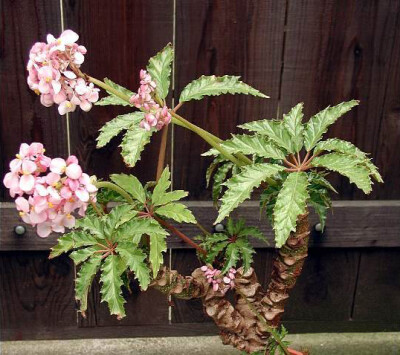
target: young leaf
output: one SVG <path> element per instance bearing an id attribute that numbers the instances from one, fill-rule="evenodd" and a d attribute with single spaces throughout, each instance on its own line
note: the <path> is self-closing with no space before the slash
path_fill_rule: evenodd
<path id="1" fill-rule="evenodd" d="M 299 103 L 294 107 L 291 110 L 287 115 L 283 115 L 283 119 L 284 125 L 289 134 L 291 138 L 291 144 L 292 148 L 289 153 L 297 153 L 302 149 L 303 145 L 303 132 L 304 128 L 302 124 L 303 112 L 303 103 Z"/>
<path id="2" fill-rule="evenodd" d="M 95 103 L 95 105 L 104 106 L 108 105 L 112 105 L 133 106 L 128 101 L 124 100 L 110 91 L 106 91 L 111 95 L 103 98 L 99 101 Z M 129 98 L 135 94 L 131 91 L 115 83 L 109 79 L 105 77 L 104 82 L 120 93 L 128 97 Z"/>
<path id="3" fill-rule="evenodd" d="M 122 295 L 121 286 L 123 285 L 123 281 L 121 275 L 126 269 L 124 261 L 117 255 L 109 255 L 105 260 L 101 267 L 101 275 L 100 280 L 102 284 L 101 289 L 101 302 L 107 302 L 111 315 L 117 315 L 118 319 L 125 317 L 124 303 L 126 302 Z"/>
<path id="4" fill-rule="evenodd" d="M 154 57 L 150 58 L 149 63 L 147 69 L 152 78 L 156 83 L 156 92 L 159 98 L 163 100 L 168 94 L 170 83 L 170 79 L 172 62 L 174 58 L 174 51 L 172 45 L 168 44 L 164 49 L 157 53 Z"/>
<path id="5" fill-rule="evenodd" d="M 81 228 L 89 232 L 89 233 L 102 239 L 104 239 L 104 230 L 103 225 L 100 219 L 96 216 L 94 216 L 86 215 L 84 218 L 78 219 L 76 223 L 76 227 Z"/>
<path id="6" fill-rule="evenodd" d="M 87 262 L 83 263 L 78 272 L 75 284 L 75 296 L 76 300 L 80 301 L 80 310 L 83 314 L 87 309 L 87 296 L 94 278 L 99 269 L 100 269 L 100 265 L 102 261 L 102 255 L 96 255 L 91 257 Z"/>
<path id="7" fill-rule="evenodd" d="M 351 100 L 353 101 L 344 102 L 332 107 L 328 107 L 314 116 L 310 118 L 305 127 L 304 134 L 304 142 L 305 148 L 308 152 L 316 145 L 331 124 L 333 124 L 336 120 L 347 112 L 351 110 L 352 107 L 358 105 L 359 101 L 355 100 Z"/>
<path id="8" fill-rule="evenodd" d="M 111 180 L 119 186 L 126 191 L 137 200 L 142 203 L 145 203 L 146 199 L 145 191 L 139 180 L 134 176 L 133 175 L 119 174 L 112 174 L 110 177 Z"/>
<path id="9" fill-rule="evenodd" d="M 74 262 L 76 266 L 77 265 L 78 265 L 86 260 L 90 257 L 98 250 L 100 250 L 98 248 L 90 247 L 89 248 L 85 248 L 76 250 L 72 252 L 69 256 Z"/>
<path id="10" fill-rule="evenodd" d="M 244 124 L 238 127 L 249 130 L 257 132 L 261 135 L 267 136 L 271 140 L 279 147 L 284 149 L 289 152 L 292 150 L 291 143 L 291 138 L 285 126 L 283 121 L 277 120 L 262 120 L 258 121 L 255 121 Z"/>
<path id="11" fill-rule="evenodd" d="M 247 272 L 250 267 L 252 262 L 253 262 L 253 258 L 252 256 L 255 252 L 253 248 L 249 243 L 248 241 L 242 238 L 237 240 L 235 244 L 239 248 L 241 256 L 243 263 L 244 272 Z"/>
<path id="12" fill-rule="evenodd" d="M 124 137 L 120 146 L 122 149 L 121 153 L 125 162 L 129 167 L 133 167 L 140 158 L 141 153 L 143 150 L 145 145 L 149 143 L 154 130 L 148 131 L 138 126 L 131 126 L 127 131 Z"/>
<path id="13" fill-rule="evenodd" d="M 222 185 L 226 179 L 229 172 L 232 169 L 233 165 L 231 162 L 227 162 L 219 167 L 217 171 L 214 176 L 213 182 L 212 193 L 212 198 L 215 206 L 217 206 L 217 200 L 219 199 L 222 189 Z"/>
<path id="14" fill-rule="evenodd" d="M 165 236 L 157 233 L 149 233 L 150 235 L 150 247 L 149 260 L 151 264 L 153 272 L 153 277 L 155 278 L 160 270 L 160 266 L 163 262 L 163 252 L 167 251 L 166 239 L 165 241 Z"/>
<path id="15" fill-rule="evenodd" d="M 133 112 L 135 113 L 130 113 L 118 116 L 113 119 L 105 124 L 99 131 L 100 133 L 96 140 L 97 140 L 97 148 L 100 148 L 104 146 L 114 137 L 118 135 L 121 131 L 126 130 L 133 126 L 138 126 L 140 121 L 144 118 L 144 112 Z"/>
<path id="16" fill-rule="evenodd" d="M 236 153 L 240 152 L 239 153 L 255 155 L 266 158 L 270 158 L 279 160 L 285 158 L 284 152 L 280 149 L 272 142 L 267 138 L 263 136 L 257 135 L 252 136 L 246 135 L 233 135 L 231 139 L 223 142 L 222 147 L 227 148 Z"/>
<path id="17" fill-rule="evenodd" d="M 206 174 L 206 187 L 208 188 L 210 183 L 211 177 L 216 169 L 220 163 L 220 159 L 217 157 L 218 158 L 214 158 L 214 159 L 207 169 Z"/>
<path id="18" fill-rule="evenodd" d="M 153 191 L 152 198 L 152 202 L 154 205 L 158 205 L 163 199 L 163 197 L 166 191 L 170 186 L 171 185 L 170 178 L 170 172 L 168 167 L 166 167 L 163 171 Z"/>
<path id="19" fill-rule="evenodd" d="M 121 225 L 121 219 L 122 219 L 132 211 L 133 207 L 133 206 L 126 204 L 123 204 L 115 206 L 110 213 L 105 216 L 105 221 L 104 230 L 105 234 L 108 238 L 112 237 L 114 232 L 119 225 Z"/>
<path id="20" fill-rule="evenodd" d="M 121 257 L 129 267 L 131 271 L 135 273 L 135 277 L 139 282 L 140 286 L 142 290 L 146 290 L 150 283 L 150 271 L 146 263 L 145 264 L 146 255 L 143 251 L 137 248 L 130 243 L 119 243 L 116 250 L 120 255 Z"/>
<path id="21" fill-rule="evenodd" d="M 279 248 L 284 245 L 290 234 L 296 230 L 296 222 L 298 215 L 305 213 L 306 209 L 306 203 L 309 197 L 309 194 L 307 190 L 308 183 L 307 174 L 303 172 L 292 172 L 283 183 L 282 187 L 278 195 L 274 210 L 274 221 L 275 239 L 277 247 Z"/>
<path id="22" fill-rule="evenodd" d="M 137 245 L 140 241 L 142 235 L 146 234 L 150 235 L 155 234 L 166 236 L 169 234 L 162 228 L 158 222 L 153 219 L 145 218 L 134 218 L 129 221 L 121 226 L 117 231 L 115 235 L 117 241 L 128 241 L 132 242 Z"/>
<path id="23" fill-rule="evenodd" d="M 231 243 L 227 246 L 225 254 L 226 262 L 222 270 L 221 271 L 222 273 L 226 273 L 231 267 L 235 267 L 239 259 L 239 249 L 237 245 L 237 243 Z"/>
<path id="24" fill-rule="evenodd" d="M 365 153 L 351 143 L 346 141 L 335 138 L 331 139 L 328 139 L 324 141 L 321 141 L 315 146 L 314 151 L 316 153 L 324 150 L 329 152 L 333 151 L 349 155 L 354 155 L 354 157 L 358 158 L 360 164 L 364 164 L 367 168 L 374 179 L 378 182 L 383 182 L 382 178 L 378 171 L 377 167 L 370 161 L 366 153 Z"/>
<path id="25" fill-rule="evenodd" d="M 206 96 L 217 96 L 223 94 L 248 94 L 264 98 L 269 98 L 257 90 L 239 80 L 240 76 L 229 76 L 227 75 L 220 77 L 213 75 L 211 76 L 202 76 L 188 84 L 181 93 L 179 102 L 186 102 L 192 100 L 199 100 Z"/>
<path id="26" fill-rule="evenodd" d="M 312 207 L 313 207 L 319 218 L 321 224 L 322 230 L 323 231 L 325 227 L 327 215 L 328 208 L 330 207 L 330 200 L 326 189 L 315 190 L 311 189 L 310 190 L 310 203 Z"/>
<path id="27" fill-rule="evenodd" d="M 225 183 L 227 189 L 221 200 L 222 204 L 219 210 L 219 214 L 215 222 L 215 223 L 219 223 L 226 217 L 241 203 L 248 198 L 249 198 L 251 193 L 254 188 L 259 186 L 264 179 L 271 177 L 276 174 L 276 173 L 285 169 L 283 166 L 265 163 L 263 164 L 254 164 L 243 167 L 241 172 L 235 175 Z"/>
<path id="28" fill-rule="evenodd" d="M 197 223 L 197 222 L 194 216 L 190 210 L 184 205 L 180 203 L 170 203 L 168 204 L 160 207 L 155 210 L 155 213 L 163 217 L 169 218 L 174 220 L 180 223 L 184 222 L 187 223 Z"/>
<path id="29" fill-rule="evenodd" d="M 188 196 L 188 192 L 181 190 L 174 190 L 176 191 L 172 191 L 165 193 L 157 199 L 157 204 L 153 205 L 155 206 L 159 206 L 164 205 L 173 201 L 181 200 L 183 198 L 187 196 Z"/>
<path id="30" fill-rule="evenodd" d="M 51 252 L 49 256 L 50 259 L 58 256 L 75 248 L 78 248 L 84 246 L 88 246 L 95 245 L 98 241 L 92 236 L 84 232 L 78 231 L 73 231 L 66 234 L 59 238 L 57 244 L 51 248 Z"/>
<path id="31" fill-rule="evenodd" d="M 330 153 L 328 154 L 314 158 L 311 163 L 313 167 L 322 167 L 339 173 L 344 176 L 348 177 L 351 183 L 353 183 L 365 193 L 368 194 L 372 191 L 372 184 L 371 180 L 369 176 L 370 172 L 365 166 L 359 165 L 357 164 L 358 162 L 354 157 L 337 153 Z"/>

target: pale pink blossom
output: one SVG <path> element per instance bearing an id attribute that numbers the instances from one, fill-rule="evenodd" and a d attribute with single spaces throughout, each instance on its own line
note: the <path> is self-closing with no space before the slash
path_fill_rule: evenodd
<path id="1" fill-rule="evenodd" d="M 224 276 L 220 270 L 211 268 L 205 265 L 201 267 L 201 271 L 203 271 L 205 278 L 206 276 L 207 281 L 212 287 L 215 292 L 220 291 L 223 295 L 230 289 L 234 287 L 234 282 L 236 271 L 234 268 L 230 268 L 227 275 Z"/>

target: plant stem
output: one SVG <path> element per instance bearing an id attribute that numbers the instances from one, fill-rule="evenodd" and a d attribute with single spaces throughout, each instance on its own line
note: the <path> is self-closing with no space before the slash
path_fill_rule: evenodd
<path id="1" fill-rule="evenodd" d="M 101 182 L 96 182 L 95 186 L 98 188 L 107 188 L 112 190 L 116 192 L 126 199 L 126 201 L 132 204 L 134 204 L 135 203 L 131 196 L 124 190 L 117 185 L 111 182 L 103 181 L 99 181 Z"/>
<path id="2" fill-rule="evenodd" d="M 281 340 L 277 334 L 276 329 L 275 329 L 268 325 L 267 321 L 262 316 L 256 309 L 252 303 L 247 299 L 246 295 L 239 290 L 239 289 L 235 288 L 235 292 L 237 293 L 243 298 L 250 309 L 256 316 L 259 321 L 264 325 L 266 329 L 271 335 L 274 339 L 279 345 L 282 349 L 286 355 L 290 355 L 290 353 L 287 348 L 286 346 Z"/>
<path id="3" fill-rule="evenodd" d="M 93 208 L 97 214 L 97 215 L 101 217 L 102 216 L 104 215 L 103 211 L 97 207 L 97 205 L 95 201 L 92 200 L 94 199 L 90 199 L 90 203 Z"/>
<path id="4" fill-rule="evenodd" d="M 120 92 L 102 81 L 92 77 L 88 76 L 87 75 L 87 80 L 88 80 L 94 84 L 102 88 L 108 92 L 111 93 L 125 101 L 129 103 L 129 101 L 130 97 Z"/>
<path id="5" fill-rule="evenodd" d="M 161 141 L 159 151 L 156 176 L 156 181 L 158 181 L 162 173 L 164 167 L 166 151 L 166 147 L 168 138 L 168 125 L 166 125 L 163 129 Z"/>
<path id="6" fill-rule="evenodd" d="M 154 219 L 158 221 L 158 222 L 180 238 L 188 244 L 195 248 L 196 249 L 203 254 L 206 255 L 206 251 L 199 245 L 191 240 L 191 239 L 181 232 L 176 228 L 157 216 L 153 216 Z"/>

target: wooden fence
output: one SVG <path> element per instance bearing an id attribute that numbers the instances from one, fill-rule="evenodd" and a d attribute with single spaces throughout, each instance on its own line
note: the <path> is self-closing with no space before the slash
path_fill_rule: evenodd
<path id="1" fill-rule="evenodd" d="M 397 145 L 400 138 L 400 2 L 396 0 L 367 1 L 295 0 L 150 0 L 64 0 L 0 1 L 0 71 L 1 177 L 7 171 L 9 162 L 21 142 L 42 141 L 49 156 L 67 156 L 69 146 L 86 171 L 103 178 L 112 172 L 133 172 L 143 181 L 154 179 L 160 135 L 147 148 L 137 167 L 128 171 L 119 155 L 119 139 L 115 139 L 105 148 L 95 150 L 96 131 L 106 122 L 125 110 L 95 107 L 88 114 L 78 111 L 72 115 L 69 126 L 54 108 L 45 109 L 27 86 L 25 68 L 30 47 L 36 40 L 44 40 L 47 33 L 59 34 L 63 25 L 80 33 L 80 42 L 89 49 L 82 69 L 96 78 L 107 77 L 134 90 L 138 86 L 138 70 L 145 67 L 148 59 L 169 42 L 175 43 L 177 61 L 174 80 L 176 98 L 187 83 L 201 75 L 241 75 L 243 80 L 272 97 L 266 100 L 243 96 L 224 96 L 186 104 L 180 109 L 183 116 L 224 139 L 237 130 L 237 125 L 250 120 L 275 117 L 301 101 L 305 103 L 305 112 L 308 116 L 329 105 L 351 99 L 361 99 L 361 104 L 333 126 L 329 135 L 349 140 L 372 155 L 384 178 L 386 184 L 376 185 L 372 194 L 365 197 L 344 179 L 336 177 L 331 181 L 341 193 L 323 235 L 314 232 L 310 256 L 285 314 L 285 323 L 291 331 L 304 332 L 309 331 L 400 330 L 400 168 Z M 215 332 L 213 325 L 203 314 L 200 303 L 176 301 L 171 308 L 165 297 L 155 291 L 139 293 L 137 287 L 127 297 L 127 318 L 121 321 L 109 316 L 105 305 L 100 303 L 98 284 L 92 289 L 87 320 L 76 313 L 73 288 L 74 270 L 72 263 L 65 257 L 47 261 L 48 249 L 54 242 L 55 235 L 41 241 L 29 228 L 23 237 L 13 233 L 14 226 L 21 224 L 6 192 L 2 189 L 0 244 L 1 286 L 1 335 L 3 339 L 32 339 L 207 334 Z M 214 215 L 204 177 L 208 162 L 198 156 L 208 148 L 200 138 L 178 127 L 173 127 L 168 151 L 168 161 L 173 173 L 173 188 L 189 190 L 191 206 L 204 224 L 210 226 Z M 189 273 L 197 263 L 192 250 L 171 237 L 165 262 L 183 273 Z M 267 281 L 274 252 L 273 248 L 257 245 L 256 268 L 263 283 Z M 256 202 L 250 202 L 239 211 L 247 220 L 258 224 Z M 261 225 L 270 239 L 272 234 L 264 220 Z M 185 226 L 187 232 L 194 237 L 195 231 Z"/>

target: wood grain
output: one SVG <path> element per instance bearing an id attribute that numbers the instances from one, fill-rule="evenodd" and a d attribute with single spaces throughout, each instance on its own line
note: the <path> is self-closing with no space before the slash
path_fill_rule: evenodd
<path id="1" fill-rule="evenodd" d="M 66 257 L 62 257 L 49 261 L 46 252 L 1 252 L 0 257 L 0 268 L 1 278 L 0 282 L 1 322 L 1 329 L 8 329 L 8 339 L 19 340 L 24 339 L 24 331 L 34 329 L 46 330 L 69 327 L 76 324 L 76 318 L 74 294 L 74 278 L 72 262 Z"/>
<path id="2" fill-rule="evenodd" d="M 279 98 L 279 92 L 284 21 L 286 1 L 240 1 L 178 0 L 177 5 L 176 54 L 177 58 L 175 96 L 177 101 L 181 91 L 188 83 L 202 75 L 241 75 L 243 81 L 272 97 L 267 100 L 242 95 L 214 97 L 185 103 L 179 113 L 192 122 L 225 139 L 232 133 L 237 131 L 236 125 L 256 119 L 275 117 Z M 205 189 L 205 173 L 209 160 L 200 157 L 200 154 L 208 149 L 208 145 L 199 137 L 179 127 L 175 127 L 175 150 L 174 161 L 175 187 L 189 190 L 191 199 L 207 199 L 211 195 Z"/>
<path id="3" fill-rule="evenodd" d="M 20 143 L 43 142 L 49 156 L 61 156 L 66 155 L 65 120 L 59 116 L 56 107 L 46 108 L 40 104 L 39 97 L 29 89 L 26 81 L 27 75 L 26 67 L 29 57 L 29 50 L 36 41 L 46 41 L 46 33 L 60 34 L 60 14 L 58 2 L 44 0 L 17 2 L 9 0 L 1 0 L 0 5 L 1 30 L 0 34 L 0 83 L 0 149 L 1 153 L 0 170 L 1 179 L 9 169 L 8 165 L 18 152 Z M 0 200 L 9 200 L 8 192 L 1 183 L 0 194 Z"/>
<path id="4" fill-rule="evenodd" d="M 388 147 L 395 147 L 400 136 L 398 120 L 400 73 L 398 69 L 400 60 L 399 49 L 400 32 L 399 27 L 400 5 L 398 1 L 385 0 L 378 3 L 370 1 L 316 1 L 289 1 L 286 29 L 284 60 L 282 79 L 282 109 L 284 113 L 299 102 L 304 102 L 306 118 L 329 105 L 352 99 L 361 100 L 360 105 L 341 119 L 329 130 L 328 137 L 337 137 L 351 141 L 364 151 L 369 152 L 382 171 L 384 180 L 393 181 L 399 177 L 397 159 L 388 155 Z M 399 195 L 398 186 L 394 188 L 389 184 L 376 185 L 372 194 L 366 197 L 345 179 L 335 176 L 334 184 L 343 199 L 396 199 Z"/>

